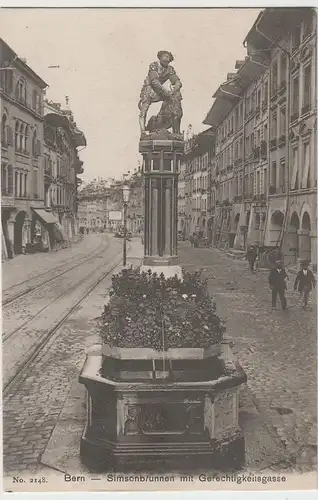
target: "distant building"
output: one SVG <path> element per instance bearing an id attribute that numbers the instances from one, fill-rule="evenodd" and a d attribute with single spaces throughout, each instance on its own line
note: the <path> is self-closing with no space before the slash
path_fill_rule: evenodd
<path id="1" fill-rule="evenodd" d="M 10 258 L 17 254 L 21 254 L 27 245 L 39 238 L 46 244 L 48 236 L 47 232 L 42 226 L 38 226 L 39 221 L 35 209 L 44 207 L 43 129 L 43 94 L 47 85 L 4 41 L 0 38 L 0 86 L 1 108 L 1 213 L 3 257 Z"/>
<path id="2" fill-rule="evenodd" d="M 210 171 L 212 158 L 215 156 L 215 134 L 212 127 L 196 135 L 189 135 L 185 145 L 184 161 L 181 165 L 180 182 L 178 189 L 178 198 L 179 230 L 184 232 L 186 237 L 195 232 L 204 237 L 210 237 L 211 215 L 211 175 Z"/>
<path id="3" fill-rule="evenodd" d="M 79 223 L 82 233 L 86 230 L 95 230 L 106 229 L 112 231 L 118 230 L 123 225 L 123 185 L 127 183 L 130 187 L 130 196 L 127 209 L 127 230 L 136 233 L 143 230 L 144 211 L 143 190 L 141 172 L 136 170 L 130 177 L 124 180 L 106 179 L 101 178 L 93 180 L 80 190 L 78 196 L 79 202 L 78 209 Z"/>
<path id="4" fill-rule="evenodd" d="M 134 173 L 130 178 L 128 182 L 131 188 L 129 201 L 127 209 L 127 226 L 129 231 L 135 234 L 138 233 L 143 232 L 144 228 L 144 191 L 141 172 L 139 170 Z"/>
<path id="5" fill-rule="evenodd" d="M 84 193 L 79 193 L 78 213 L 79 225 L 81 232 L 84 230 L 99 231 L 103 229 L 107 229 L 108 225 L 107 208 L 107 196 L 103 197 L 103 196 Z"/>

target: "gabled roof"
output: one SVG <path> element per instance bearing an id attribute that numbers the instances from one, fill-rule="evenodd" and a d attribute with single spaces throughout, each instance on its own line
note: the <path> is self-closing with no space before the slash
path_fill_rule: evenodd
<path id="1" fill-rule="evenodd" d="M 32 79 L 43 89 L 47 88 L 48 84 L 29 66 L 27 65 L 25 61 L 18 57 L 17 53 L 0 37 L 0 63 L 2 64 L 5 62 L 11 63 L 14 59 L 14 64 L 19 67 L 23 71 Z"/>

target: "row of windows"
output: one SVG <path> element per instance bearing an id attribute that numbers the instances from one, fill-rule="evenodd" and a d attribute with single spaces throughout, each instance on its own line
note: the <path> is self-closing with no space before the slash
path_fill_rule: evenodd
<path id="1" fill-rule="evenodd" d="M 28 92 L 28 88 L 26 80 L 22 76 L 17 80 L 15 79 L 13 71 L 8 69 L 4 70 L 4 68 L 0 73 L 0 84 L 3 90 L 8 94 L 12 94 L 15 100 L 26 106 L 40 115 L 43 113 L 42 108 L 42 93 L 39 93 L 37 90 L 33 89 L 31 93 Z"/>
<path id="2" fill-rule="evenodd" d="M 302 96 L 300 96 L 300 79 L 299 75 L 293 77 L 291 91 L 292 99 L 291 114 L 299 113 L 299 105 L 304 112 L 309 110 L 311 106 L 311 90 L 312 92 L 311 78 L 312 74 L 311 61 L 309 61 L 304 64 L 302 71 L 303 84 L 302 89 Z M 242 126 L 243 122 L 243 102 L 241 101 L 220 127 L 217 133 L 217 144 L 223 141 Z M 269 99 L 269 86 L 267 78 L 260 87 L 252 92 L 252 94 L 246 97 L 246 106 L 245 113 L 246 117 L 251 113 L 262 107 L 267 107 Z M 279 88 L 286 85 L 287 73 L 287 57 L 286 53 L 281 53 L 279 61 L 274 62 L 271 71 L 271 95 L 276 95 Z M 312 31 L 312 18 L 308 22 L 304 21 L 296 30 L 297 34 L 295 44 L 296 49 L 300 44 Z"/>
<path id="3" fill-rule="evenodd" d="M 1 164 L 1 191 L 3 196 L 27 197 L 31 197 L 33 199 L 39 198 L 38 185 L 38 173 L 37 169 L 33 169 L 32 173 L 27 172 L 18 170 L 9 165 Z M 30 174 L 32 179 L 31 185 L 28 185 L 28 178 Z"/>
<path id="4" fill-rule="evenodd" d="M 70 191 L 65 188 L 61 187 L 51 187 L 49 190 L 49 194 L 51 202 L 51 205 L 60 205 L 69 206 L 73 204 L 74 202 L 74 194 Z"/>
<path id="5" fill-rule="evenodd" d="M 30 136 L 30 126 L 27 124 L 16 119 L 14 131 L 14 139 L 12 129 L 8 123 L 8 118 L 5 112 L 2 117 L 1 126 L 1 142 L 3 147 L 11 146 L 15 146 L 15 151 L 26 154 L 30 154 L 30 146 L 29 142 Z M 34 129 L 32 135 L 31 151 L 33 156 L 36 157 L 40 156 L 41 152 L 41 143 L 37 135 L 37 129 Z"/>
<path id="6" fill-rule="evenodd" d="M 281 106 L 278 111 L 276 110 L 272 112 L 271 121 L 271 138 L 275 138 L 286 134 L 286 106 Z M 311 65 L 309 64 L 304 67 L 303 76 L 303 95 L 301 113 L 303 114 L 308 112 L 311 108 Z M 219 164 L 219 168 L 223 168 L 223 166 L 232 164 L 232 161 L 242 156 L 242 138 L 230 146 L 220 154 Z M 292 115 L 291 120 L 297 119 L 299 115 L 299 107 L 300 103 L 299 94 L 299 75 L 293 79 L 292 88 Z M 259 129 L 256 132 L 246 137 L 246 148 L 245 152 L 247 156 L 252 152 L 254 148 L 260 146 L 261 138 L 261 133 Z M 263 140 L 267 142 L 268 140 L 268 133 L 267 126 L 265 124 Z M 278 120 L 278 114 L 279 116 L 279 123 Z"/>
<path id="7" fill-rule="evenodd" d="M 210 154 L 206 153 L 204 155 L 198 156 L 193 159 L 188 165 L 188 170 L 191 172 L 198 172 L 202 170 L 207 170 L 209 161 L 209 155 Z"/>
<path id="8" fill-rule="evenodd" d="M 68 158 L 62 157 L 57 157 L 56 162 L 53 162 L 49 155 L 45 153 L 44 158 L 44 168 L 46 173 L 54 177 L 60 176 L 65 177 L 69 180 L 69 182 L 73 183 L 75 178 L 75 173 L 68 160 Z"/>

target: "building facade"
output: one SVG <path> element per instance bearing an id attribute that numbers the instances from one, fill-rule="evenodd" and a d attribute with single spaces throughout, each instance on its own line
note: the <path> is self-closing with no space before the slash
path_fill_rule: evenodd
<path id="1" fill-rule="evenodd" d="M 108 219 L 108 207 L 107 196 L 80 193 L 79 195 L 78 214 L 79 223 L 80 231 L 83 232 L 87 231 L 87 232 L 91 231 L 95 232 L 107 229 L 109 224 Z"/>
<path id="2" fill-rule="evenodd" d="M 77 192 L 79 181 L 77 174 L 83 174 L 83 163 L 80 159 L 78 153 L 78 148 L 86 147 L 86 140 L 84 134 L 78 129 L 71 110 L 62 110 L 59 103 L 45 101 L 44 106 L 44 186 L 45 206 L 51 210 L 61 229 L 64 241 L 70 241 L 78 232 L 78 218 L 77 214 L 78 204 L 78 196 Z"/>
<path id="3" fill-rule="evenodd" d="M 84 171 L 78 155 L 78 148 L 87 145 L 84 135 L 77 127 L 72 113 L 68 110 L 61 110 L 61 105 L 44 101 L 44 92 L 47 85 L 4 41 L 0 40 L 1 151 L 1 187 L 2 193 L 1 204 L 2 240 L 3 258 L 11 258 L 15 255 L 31 251 L 49 250 L 61 244 L 66 244 L 77 232 L 77 187 L 80 181 L 77 175 Z"/>
<path id="4" fill-rule="evenodd" d="M 43 104 L 44 91 L 47 85 L 4 41 L 0 39 L 0 87 L 1 109 L 1 188 L 2 192 L 1 205 L 2 240 L 4 259 L 22 253 L 27 244 L 32 242 L 38 232 L 36 216 L 33 208 L 44 208 L 44 179 L 43 156 L 43 125 L 44 121 Z M 41 237 L 48 238 L 45 231 Z"/>
<path id="5" fill-rule="evenodd" d="M 127 209 L 127 229 L 133 234 L 138 234 L 144 231 L 144 189 L 142 177 L 140 169 L 137 169 L 130 177 L 128 181 L 130 188 L 130 195 L 128 204 Z"/>
<path id="6" fill-rule="evenodd" d="M 211 163 L 215 153 L 215 133 L 211 127 L 205 131 L 190 137 L 186 140 L 184 159 L 180 167 L 181 182 L 178 189 L 178 194 L 179 230 L 183 232 L 184 236 L 187 238 L 195 232 L 199 234 L 203 237 L 209 237 L 211 230 Z"/>
<path id="7" fill-rule="evenodd" d="M 309 8 L 273 9 L 268 8 L 260 14 L 244 41 L 248 54 L 244 61 L 237 61 L 236 72 L 228 74 L 226 82 L 220 86 L 214 96 L 215 100 L 204 122 L 216 128 L 216 153 L 212 167 L 211 187 L 215 218 L 213 231 L 215 244 L 244 249 L 251 243 L 255 243 L 263 247 L 281 246 L 287 263 L 295 263 L 299 259 L 309 258 L 316 265 L 316 192 L 317 188 L 316 83 L 316 60 L 317 40 L 315 11 Z"/>

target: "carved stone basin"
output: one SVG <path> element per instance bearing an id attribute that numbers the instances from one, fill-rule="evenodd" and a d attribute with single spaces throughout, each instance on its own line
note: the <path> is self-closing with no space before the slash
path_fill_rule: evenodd
<path id="1" fill-rule="evenodd" d="M 240 466 L 244 460 L 244 439 L 238 424 L 239 386 L 246 381 L 246 374 L 233 358 L 228 343 L 221 346 L 212 346 L 207 349 L 175 349 L 167 351 L 164 358 L 161 353 L 148 349 L 126 349 L 97 346 L 88 353 L 79 380 L 87 388 L 87 420 L 81 441 L 81 459 L 92 470 L 191 470 L 203 468 L 219 468 Z"/>

